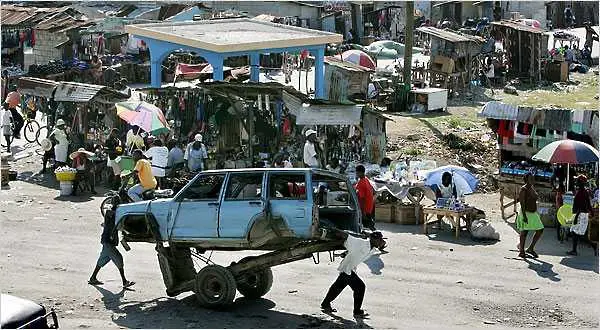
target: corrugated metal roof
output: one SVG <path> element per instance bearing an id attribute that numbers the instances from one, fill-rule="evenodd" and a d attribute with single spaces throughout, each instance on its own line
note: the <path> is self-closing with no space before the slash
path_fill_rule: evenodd
<path id="1" fill-rule="evenodd" d="M 18 89 L 22 94 L 50 98 L 52 97 L 52 93 L 59 84 L 59 82 L 54 81 L 50 80 L 30 77 L 23 77 L 18 79 L 17 84 Z"/>
<path id="2" fill-rule="evenodd" d="M 60 82 L 56 89 L 54 97 L 55 101 L 80 102 L 88 102 L 92 100 L 104 103 L 111 103 L 120 100 L 125 100 L 129 98 L 126 96 L 113 89 L 100 85 L 87 84 L 70 82 Z"/>
<path id="3" fill-rule="evenodd" d="M 345 61 L 340 60 L 338 57 L 332 56 L 327 56 L 329 57 L 325 57 L 325 63 L 350 71 L 357 72 L 363 72 L 367 73 L 374 72 L 372 69 L 355 64 L 351 62 Z"/>
<path id="4" fill-rule="evenodd" d="M 420 28 L 415 29 L 420 32 L 429 34 L 437 38 L 445 40 L 451 42 L 484 42 L 481 38 L 473 36 L 469 36 L 460 34 L 446 30 L 439 29 L 434 27 L 420 27 Z"/>
<path id="5" fill-rule="evenodd" d="M 491 22 L 490 24 L 494 26 L 498 26 L 510 28 L 517 30 L 526 32 L 531 33 L 542 34 L 546 32 L 542 29 L 534 28 L 520 23 L 515 21 L 507 20 L 503 20 L 499 21 Z"/>
<path id="6" fill-rule="evenodd" d="M 91 21 L 87 20 L 80 20 L 73 17 L 65 13 L 66 14 L 58 14 L 44 20 L 36 25 L 35 29 L 41 30 L 58 31 L 60 32 L 75 28 L 95 24 Z"/>
<path id="7" fill-rule="evenodd" d="M 26 25 L 32 25 L 57 12 L 65 10 L 65 8 L 47 8 L 25 7 L 10 5 L 2 5 L 0 8 L 0 14 L 1 24 L 5 26 Z"/>

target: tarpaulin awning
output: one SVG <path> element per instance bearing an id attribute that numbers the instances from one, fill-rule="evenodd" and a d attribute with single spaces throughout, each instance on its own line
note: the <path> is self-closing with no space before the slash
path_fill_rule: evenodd
<path id="1" fill-rule="evenodd" d="M 304 106 L 293 113 L 296 117 L 296 123 L 300 125 L 355 125 L 360 124 L 361 121 L 362 105 L 314 105 Z"/>
<path id="2" fill-rule="evenodd" d="M 187 64 L 179 63 L 176 68 L 175 73 L 175 74 L 179 76 L 180 75 L 186 76 L 193 75 L 203 73 L 203 70 L 209 65 L 208 63 L 194 64 Z"/>

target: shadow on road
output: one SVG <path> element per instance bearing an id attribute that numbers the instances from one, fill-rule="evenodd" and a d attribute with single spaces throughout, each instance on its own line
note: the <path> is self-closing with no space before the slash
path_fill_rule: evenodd
<path id="1" fill-rule="evenodd" d="M 371 328 L 361 320 L 356 322 L 333 315 L 300 315 L 273 310 L 276 305 L 273 301 L 264 298 L 253 300 L 239 297 L 230 308 L 224 311 L 216 311 L 199 307 L 193 294 L 181 299 L 162 297 L 147 301 L 131 301 L 123 300 L 127 293 L 126 289 L 116 294 L 98 286 L 94 286 L 102 295 L 102 301 L 106 308 L 114 312 L 112 321 L 120 327 L 133 328 L 272 328 Z"/>
<path id="2" fill-rule="evenodd" d="M 526 258 L 524 259 L 528 264 L 528 268 L 534 270 L 539 277 L 546 278 L 554 282 L 558 282 L 562 280 L 558 276 L 559 274 L 553 271 L 553 264 L 537 259 Z"/>
<path id="3" fill-rule="evenodd" d="M 566 257 L 561 260 L 560 264 L 564 266 L 576 269 L 588 271 L 592 271 L 599 274 L 599 266 L 597 257 L 592 258 L 586 257 L 576 256 L 574 257 Z"/>

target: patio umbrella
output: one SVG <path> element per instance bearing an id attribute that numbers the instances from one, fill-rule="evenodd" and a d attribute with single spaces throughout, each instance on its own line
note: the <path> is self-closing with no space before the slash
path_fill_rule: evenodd
<path id="1" fill-rule="evenodd" d="M 353 49 L 354 50 L 348 50 L 342 53 L 342 59 L 349 62 L 365 67 L 372 69 L 376 69 L 376 65 L 372 58 L 369 55 L 362 51 Z"/>
<path id="2" fill-rule="evenodd" d="M 161 109 L 147 102 L 121 102 L 116 103 L 117 115 L 126 122 L 132 125 L 136 125 L 148 133 L 155 135 L 169 132 L 169 128 L 165 117 Z"/>
<path id="3" fill-rule="evenodd" d="M 565 140 L 556 141 L 547 145 L 537 152 L 532 158 L 532 160 L 556 164 L 567 164 L 567 188 L 569 185 L 569 164 L 580 164 L 598 162 L 599 158 L 599 151 L 587 143 L 567 139 Z"/>
<path id="4" fill-rule="evenodd" d="M 435 184 L 441 185 L 443 173 L 448 172 L 452 175 L 454 185 L 458 195 L 465 194 L 471 194 L 476 190 L 479 180 L 467 169 L 463 167 L 449 165 L 436 168 L 428 171 L 424 171 L 422 175 L 425 177 L 425 183 L 427 186 L 431 186 Z"/>

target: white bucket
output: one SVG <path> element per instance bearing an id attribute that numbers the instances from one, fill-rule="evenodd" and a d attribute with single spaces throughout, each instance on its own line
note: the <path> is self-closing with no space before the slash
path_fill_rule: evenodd
<path id="1" fill-rule="evenodd" d="M 73 190 L 73 182 L 71 181 L 61 181 L 60 184 L 60 196 L 69 196 L 72 194 Z"/>

